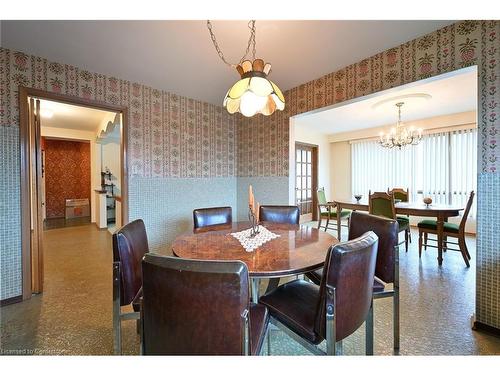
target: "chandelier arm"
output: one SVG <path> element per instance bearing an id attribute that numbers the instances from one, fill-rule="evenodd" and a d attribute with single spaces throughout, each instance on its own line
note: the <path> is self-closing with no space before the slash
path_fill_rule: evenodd
<path id="1" fill-rule="evenodd" d="M 213 27 L 211 21 L 207 19 L 207 27 L 213 44 L 220 59 L 227 65 L 232 67 L 236 67 L 237 65 L 242 63 L 248 55 L 250 51 L 250 48 L 253 44 L 253 56 L 255 60 L 256 46 L 255 35 L 256 31 L 255 22 L 257 21 L 253 20 L 249 21 L 248 26 L 250 29 L 250 35 L 248 41 L 247 47 L 245 53 L 238 63 L 231 63 L 227 61 L 222 51 L 217 42 L 216 37 L 213 31 Z"/>

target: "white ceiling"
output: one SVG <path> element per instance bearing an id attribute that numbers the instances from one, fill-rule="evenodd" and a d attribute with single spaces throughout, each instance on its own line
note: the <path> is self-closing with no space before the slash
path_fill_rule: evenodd
<path id="1" fill-rule="evenodd" d="M 114 113 L 86 107 L 72 105 L 48 100 L 40 100 L 41 120 L 41 126 L 65 129 L 88 131 L 96 132 L 103 121 L 114 117 Z M 43 116 L 43 110 L 49 110 L 54 114 L 50 119 Z"/>
<path id="2" fill-rule="evenodd" d="M 324 110 L 298 116 L 295 121 L 295 126 L 307 127 L 308 130 L 328 135 L 365 129 L 397 123 L 397 108 L 394 103 L 401 101 L 405 103 L 402 108 L 402 121 L 413 121 L 443 115 L 476 110 L 477 106 L 477 73 L 475 68 L 468 68 L 460 71 L 433 78 L 383 91 L 364 99 L 357 100 L 353 102 L 337 106 Z M 398 97 L 420 93 L 431 95 L 431 99 L 400 98 Z M 388 101 L 383 104 L 374 108 L 375 104 L 382 101 Z"/>
<path id="3" fill-rule="evenodd" d="M 168 91 L 215 104 L 221 104 L 225 93 L 238 77 L 237 73 L 220 61 L 210 39 L 205 21 L 1 21 L 2 46 L 47 58 L 51 60 L 74 65 L 91 71 L 139 82 Z M 272 64 L 271 79 L 284 91 L 422 35 L 426 34 L 454 22 L 424 20 L 406 21 L 257 21 L 257 56 Z M 213 21 L 214 31 L 227 60 L 237 62 L 244 53 L 249 35 L 246 21 Z"/>

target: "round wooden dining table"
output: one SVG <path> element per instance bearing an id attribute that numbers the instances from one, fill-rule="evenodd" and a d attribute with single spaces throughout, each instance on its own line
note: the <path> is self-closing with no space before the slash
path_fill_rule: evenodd
<path id="1" fill-rule="evenodd" d="M 305 226 L 269 223 L 261 223 L 265 228 L 280 236 L 265 243 L 249 253 L 231 233 L 238 232 L 250 228 L 250 222 L 236 222 L 231 224 L 219 226 L 214 230 L 197 233 L 191 231 L 177 237 L 171 246 L 174 255 L 182 258 L 206 260 L 240 260 L 247 265 L 252 283 L 252 293 L 254 302 L 258 297 L 258 286 L 261 278 L 271 278 L 267 291 L 277 286 L 280 277 L 285 277 L 298 275 L 315 270 L 323 266 L 328 249 L 332 245 L 338 243 L 337 239 L 329 234 L 309 226 Z"/>

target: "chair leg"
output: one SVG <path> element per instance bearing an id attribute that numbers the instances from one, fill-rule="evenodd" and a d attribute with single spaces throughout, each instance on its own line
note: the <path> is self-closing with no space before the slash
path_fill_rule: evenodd
<path id="1" fill-rule="evenodd" d="M 427 248 L 427 245 L 428 233 L 426 232 L 424 232 L 424 249 L 426 252 Z"/>
<path id="2" fill-rule="evenodd" d="M 467 255 L 466 249 L 465 240 L 464 238 L 459 238 L 459 245 L 460 251 L 462 255 L 467 267 L 470 267 L 469 259 Z"/>
<path id="3" fill-rule="evenodd" d="M 374 321 L 373 312 L 373 298 L 371 304 L 368 314 L 367 318 L 365 322 L 365 349 L 366 355 L 373 355 L 374 337 L 374 324 L 373 319 Z"/>
<path id="4" fill-rule="evenodd" d="M 116 315 L 114 311 L 113 314 L 113 334 L 114 354 L 117 355 L 121 355 L 121 321 L 119 311 Z"/>
<path id="5" fill-rule="evenodd" d="M 419 250 L 419 258 L 421 258 L 422 250 L 422 239 L 423 233 L 420 229 L 419 231 L 419 242 L 418 246 Z"/>
<path id="6" fill-rule="evenodd" d="M 394 351 L 398 353 L 400 346 L 400 311 L 399 306 L 400 302 L 399 295 L 399 286 L 395 291 L 393 298 L 393 339 Z"/>
<path id="7" fill-rule="evenodd" d="M 272 329 L 268 328 L 267 337 L 267 346 L 268 356 L 272 355 L 271 354 L 271 330 Z"/>
<path id="8" fill-rule="evenodd" d="M 445 235 L 443 235 L 443 245 L 442 243 L 443 252 L 446 252 L 447 250 L 447 245 L 448 237 Z"/>
<path id="9" fill-rule="evenodd" d="M 119 262 L 113 262 L 113 281 L 112 285 L 113 291 L 112 312 L 113 324 L 113 339 L 114 355 L 121 355 L 121 316 L 120 293 L 120 275 L 121 275 Z"/>
<path id="10" fill-rule="evenodd" d="M 409 231 L 405 230 L 405 251 L 408 252 L 408 232 Z"/>
<path id="11" fill-rule="evenodd" d="M 471 257 L 469 252 L 468 249 L 465 239 L 464 237 L 463 242 L 464 248 L 467 256 L 470 261 L 471 259 Z"/>
<path id="12" fill-rule="evenodd" d="M 319 211 L 318 228 L 317 226 L 318 231 L 321 227 L 322 220 L 321 211 Z"/>
<path id="13" fill-rule="evenodd" d="M 326 220 L 325 231 L 326 232 L 329 225 L 330 217 L 328 216 Z"/>

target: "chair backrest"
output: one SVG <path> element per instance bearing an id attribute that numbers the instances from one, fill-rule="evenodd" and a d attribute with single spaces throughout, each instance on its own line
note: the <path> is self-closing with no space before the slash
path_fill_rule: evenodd
<path id="1" fill-rule="evenodd" d="M 228 224 L 232 223 L 232 207 L 214 207 L 212 208 L 201 208 L 193 210 L 193 214 L 194 230 L 211 226 L 224 224 Z"/>
<path id="2" fill-rule="evenodd" d="M 324 188 L 321 188 L 317 190 L 317 194 L 318 204 L 327 204 L 326 196 L 325 193 Z"/>
<path id="3" fill-rule="evenodd" d="M 243 345 L 245 325 L 242 316 L 249 308 L 249 278 L 247 266 L 242 261 L 210 261 L 186 259 L 148 254 L 142 263 L 144 277 L 142 309 L 143 325 L 143 354 L 178 355 L 192 354 L 197 355 L 234 355 L 245 354 Z"/>
<path id="4" fill-rule="evenodd" d="M 386 217 L 392 219 L 396 219 L 396 213 L 395 209 L 394 196 L 385 192 L 375 192 L 372 194 L 370 190 L 369 195 L 369 213 L 373 215 L 381 216 Z"/>
<path id="5" fill-rule="evenodd" d="M 408 187 L 406 191 L 402 188 L 394 188 L 391 190 L 388 189 L 388 194 L 393 195 L 395 200 L 396 198 L 402 202 L 409 202 L 409 189 Z"/>
<path id="6" fill-rule="evenodd" d="M 114 261 L 120 263 L 120 306 L 129 305 L 137 294 L 142 285 L 141 260 L 145 254 L 149 252 L 149 248 L 145 226 L 143 220 L 137 219 L 125 225 L 113 234 L 112 238 L 113 246 L 113 255 Z"/>
<path id="7" fill-rule="evenodd" d="M 326 339 L 326 293 L 327 285 L 335 289 L 336 341 L 342 340 L 358 329 L 366 319 L 371 304 L 373 292 L 373 284 L 377 253 L 378 239 L 376 234 L 370 231 L 353 240 L 333 245 L 328 251 L 323 271 L 323 275 L 320 286 L 320 295 L 315 322 L 315 331 L 322 338 Z"/>
<path id="8" fill-rule="evenodd" d="M 469 198 L 461 220 L 459 228 L 460 231 L 463 232 L 465 231 L 465 227 L 470 210 L 473 203 L 474 195 L 475 197 L 475 192 L 473 191 L 470 192 Z"/>
<path id="9" fill-rule="evenodd" d="M 259 218 L 261 222 L 267 222 L 287 224 L 299 224 L 300 216 L 300 210 L 298 206 L 288 206 L 268 205 L 260 206 L 259 214 Z"/>
<path id="10" fill-rule="evenodd" d="M 393 283 L 395 278 L 395 248 L 398 244 L 398 221 L 357 211 L 351 213 L 349 224 L 349 241 L 358 237 L 369 231 L 373 231 L 378 236 L 378 245 L 377 258 L 375 272 L 375 276 L 387 283 Z"/>

